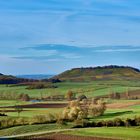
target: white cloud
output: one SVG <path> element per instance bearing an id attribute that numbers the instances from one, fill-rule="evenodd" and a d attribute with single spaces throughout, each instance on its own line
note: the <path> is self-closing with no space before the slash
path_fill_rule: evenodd
<path id="1" fill-rule="evenodd" d="M 106 49 L 102 50 L 95 50 L 92 52 L 135 52 L 140 51 L 140 49 Z"/>

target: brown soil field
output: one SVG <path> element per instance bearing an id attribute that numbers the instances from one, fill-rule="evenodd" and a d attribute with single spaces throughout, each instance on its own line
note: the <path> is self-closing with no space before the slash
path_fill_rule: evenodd
<path id="1" fill-rule="evenodd" d="M 11 110 L 10 109 L 6 110 L 2 111 L 4 110 L 0 110 L 0 113 L 13 112 L 18 112 L 15 110 Z M 30 110 L 22 110 L 25 111 L 32 111 Z"/>
<path id="2" fill-rule="evenodd" d="M 65 103 L 35 103 L 37 104 L 22 105 L 20 105 L 20 107 L 25 108 L 63 108 L 67 106 L 67 104 Z M 120 109 L 123 108 L 121 109 L 127 108 L 134 105 L 140 105 L 140 101 L 136 101 L 138 102 L 129 102 L 115 103 L 107 104 L 107 108 L 112 109 Z M 8 106 L 6 107 L 0 107 L 1 108 L 15 108 L 15 106 Z M 14 110 L 10 110 L 7 112 L 14 112 Z"/>
<path id="3" fill-rule="evenodd" d="M 37 140 L 119 140 L 119 139 L 105 138 L 94 137 L 84 136 L 86 137 L 82 136 L 76 136 L 72 135 L 60 134 L 51 134 L 53 135 L 48 135 L 44 136 L 46 135 L 42 136 L 33 137 L 27 138 L 26 136 L 26 139 Z"/>
<path id="4" fill-rule="evenodd" d="M 127 102 L 121 103 L 115 103 L 107 104 L 107 108 L 112 109 L 122 109 L 127 108 L 134 105 L 140 105 L 140 101 L 138 102 L 129 102 L 125 103 Z"/>
<path id="5" fill-rule="evenodd" d="M 36 104 L 22 105 L 20 105 L 20 107 L 25 108 L 63 108 L 67 106 L 67 104 L 63 103 L 36 103 Z M 15 108 L 15 106 L 8 106 L 6 107 L 0 107 L 1 108 Z"/>

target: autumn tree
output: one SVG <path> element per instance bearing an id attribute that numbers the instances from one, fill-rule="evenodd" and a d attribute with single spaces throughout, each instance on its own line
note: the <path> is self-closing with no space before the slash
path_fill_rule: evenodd
<path id="1" fill-rule="evenodd" d="M 69 90 L 66 95 L 67 100 L 69 100 L 69 101 L 73 99 L 75 95 L 73 91 Z"/>

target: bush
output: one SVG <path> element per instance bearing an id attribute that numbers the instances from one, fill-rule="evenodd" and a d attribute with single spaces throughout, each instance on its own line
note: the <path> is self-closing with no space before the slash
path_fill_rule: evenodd
<path id="1" fill-rule="evenodd" d="M 3 113 L 4 114 L 0 113 L 0 116 L 7 116 L 7 115 Z"/>
<path id="2" fill-rule="evenodd" d="M 79 97 L 78 95 L 78 99 L 77 97 L 78 101 L 81 101 L 88 98 L 84 95 L 80 95 Z"/>
<path id="3" fill-rule="evenodd" d="M 120 118 L 116 118 L 114 121 L 114 126 L 124 126 L 124 123 Z"/>
<path id="4" fill-rule="evenodd" d="M 5 118 L 1 120 L 0 121 L 0 127 L 1 129 L 6 128 L 12 127 L 15 126 L 24 125 L 29 124 L 29 122 L 27 118 L 26 118 L 20 117 L 22 118 Z"/>
<path id="5" fill-rule="evenodd" d="M 25 89 L 30 89 L 28 90 L 33 89 L 37 89 L 50 88 L 57 88 L 57 86 L 56 86 L 51 83 L 34 83 L 30 85 Z"/>
<path id="6" fill-rule="evenodd" d="M 83 119 L 79 120 L 75 120 L 74 122 L 75 126 L 75 128 L 79 127 L 77 128 L 89 127 L 89 123 L 90 124 L 87 120 Z"/>
<path id="7" fill-rule="evenodd" d="M 135 117 L 135 122 L 137 126 L 140 126 L 140 117 Z"/>
<path id="8" fill-rule="evenodd" d="M 28 94 L 20 94 L 19 97 L 20 100 L 25 101 L 30 101 L 30 98 Z"/>

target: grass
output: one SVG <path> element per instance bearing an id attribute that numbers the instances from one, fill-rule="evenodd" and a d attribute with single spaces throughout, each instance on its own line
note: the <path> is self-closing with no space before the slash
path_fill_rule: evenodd
<path id="1" fill-rule="evenodd" d="M 0 135 L 1 137 L 4 136 L 17 135 L 30 133 L 46 131 L 61 129 L 66 129 L 71 127 L 73 125 L 66 125 L 50 124 L 40 124 L 36 125 L 31 125 L 19 126 L 5 129 L 1 130 L 0 131 Z"/>
<path id="2" fill-rule="evenodd" d="M 125 140 L 140 140 L 140 128 L 136 127 L 131 128 L 117 127 L 112 127 L 110 128 L 104 127 L 102 128 L 91 128 L 78 130 L 66 132 L 66 134 L 74 135 L 83 136 L 89 136 L 98 137 L 113 138 L 117 138 Z"/>
<path id="3" fill-rule="evenodd" d="M 15 87 L 8 87 L 5 85 L 0 85 L 0 93 L 5 93 L 3 94 L 12 93 L 18 93 L 16 94 L 25 93 L 30 95 L 28 96 L 40 98 L 42 96 L 47 97 L 45 96 L 54 95 L 60 94 L 65 95 L 69 89 L 70 90 L 77 92 L 81 91 L 81 93 L 78 93 L 77 96 L 81 95 L 79 94 L 84 94 L 88 97 L 93 97 L 101 95 L 106 95 L 110 93 L 111 91 L 114 92 L 125 92 L 129 87 L 129 91 L 130 90 L 140 89 L 140 82 L 130 81 L 95 81 L 90 83 L 86 82 L 81 82 L 77 83 L 73 82 L 57 83 L 58 88 L 54 89 L 42 89 L 40 90 L 36 89 L 32 90 L 28 90 L 27 91 L 26 86 Z M 139 140 L 140 138 L 140 134 L 137 134 L 140 130 L 139 128 L 93 128 L 91 129 L 85 129 L 78 131 L 70 132 L 70 134 L 75 135 L 90 136 L 117 137 L 121 138 L 126 138 L 126 140 Z M 129 107 L 120 109 L 107 109 L 104 115 L 99 117 L 97 117 L 90 119 L 90 121 L 107 120 L 109 120 L 117 118 L 121 118 L 125 119 L 128 118 L 132 118 L 140 115 L 140 105 L 134 105 Z M 33 132 L 50 131 L 48 130 L 62 129 L 56 124 L 42 124 L 40 125 L 32 125 L 20 126 L 6 129 L 0 130 L 0 136 L 17 134 L 21 134 Z M 64 109 L 60 108 L 29 108 L 23 110 L 20 115 L 22 117 L 31 117 L 35 115 L 46 115 L 50 113 L 54 114 L 59 113 Z M 12 106 L 17 104 L 19 105 L 32 104 L 32 102 L 27 102 L 12 100 L 0 100 L 0 105 L 1 107 Z M 119 103 L 124 102 L 122 103 L 133 102 L 138 102 L 138 100 L 110 100 L 107 102 L 114 103 Z M 17 112 L 6 112 L 6 114 L 10 117 L 17 117 Z M 0 110 L 4 112 L 4 110 L 15 110 L 10 108 L 4 109 L 6 108 L 0 109 Z M 62 128 L 69 128 L 72 126 L 70 125 L 66 126 L 62 126 Z M 55 101 L 52 103 L 63 103 L 61 102 L 63 101 Z M 40 102 L 43 103 L 49 103 L 49 101 L 45 102 Z M 62 102 L 67 102 L 66 100 Z"/>
<path id="4" fill-rule="evenodd" d="M 39 98 L 43 96 L 44 97 L 52 95 L 64 95 L 69 91 L 67 90 L 72 90 L 76 92 L 81 91 L 83 92 L 76 95 L 78 96 L 80 94 L 84 94 L 89 97 L 92 97 L 101 95 L 105 95 L 109 94 L 110 91 L 119 92 L 125 92 L 129 87 L 129 91 L 130 90 L 140 89 L 140 82 L 130 81 L 95 81 L 93 82 L 67 82 L 57 83 L 55 84 L 59 87 L 55 89 L 47 88 L 49 89 L 36 89 L 30 90 L 26 89 L 26 86 L 18 86 L 8 87 L 5 85 L 0 85 L 0 93 L 5 93 L 3 94 L 11 93 L 15 93 L 19 94 L 24 93 L 28 94 L 32 97 L 37 97 Z"/>
<path id="5" fill-rule="evenodd" d="M 22 105 L 31 104 L 31 102 L 27 102 L 14 100 L 0 100 L 0 106 L 2 107 L 9 106 L 13 106 L 19 104 L 17 105 Z"/>
<path id="6" fill-rule="evenodd" d="M 112 120 L 116 118 L 123 118 L 121 119 L 134 118 L 136 116 L 140 116 L 140 110 L 138 109 L 114 109 L 116 110 L 112 109 L 108 109 L 103 116 L 95 117 L 94 119 L 90 119 L 95 121 L 100 120 Z"/>
<path id="7" fill-rule="evenodd" d="M 28 109 L 23 109 L 23 110 L 20 114 L 21 117 L 32 117 L 36 115 L 46 115 L 52 113 L 50 114 L 55 114 L 59 113 L 64 109 L 60 108 L 26 108 Z M 11 112 L 13 111 L 9 112 L 6 112 L 6 110 L 16 110 L 12 108 L 7 108 L 5 109 L 0 109 L 1 111 L 9 116 L 13 117 L 17 117 L 18 115 L 18 113 L 16 112 Z"/>

